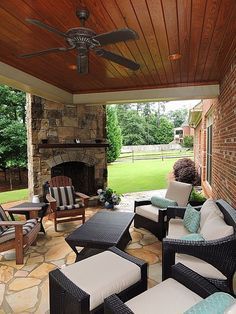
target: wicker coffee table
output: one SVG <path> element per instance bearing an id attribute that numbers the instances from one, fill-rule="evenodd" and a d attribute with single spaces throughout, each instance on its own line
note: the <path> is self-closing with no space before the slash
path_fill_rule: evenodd
<path id="1" fill-rule="evenodd" d="M 103 251 L 107 249 L 112 246 L 115 246 L 122 250 L 123 250 L 131 239 L 129 228 L 134 218 L 135 214 L 126 212 L 116 212 L 104 211 L 97 213 L 90 219 L 77 229 L 68 236 L 65 240 L 70 246 L 76 254 L 76 261 L 78 261 Z M 83 251 L 78 252 L 76 248 L 77 246 L 84 247 Z"/>

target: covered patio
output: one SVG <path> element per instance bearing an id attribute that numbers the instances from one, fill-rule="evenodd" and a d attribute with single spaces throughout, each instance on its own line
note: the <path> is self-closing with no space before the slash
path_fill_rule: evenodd
<path id="1" fill-rule="evenodd" d="M 236 94 L 235 90 L 236 70 L 236 0 L 217 1 L 213 0 L 114 0 L 104 1 L 87 0 L 53 1 L 6 0 L 0 2 L 0 83 L 28 92 L 27 98 L 28 160 L 30 198 L 35 194 L 43 196 L 43 187 L 53 174 L 60 172 L 62 166 L 70 172 L 70 163 L 75 163 L 81 167 L 83 174 L 84 192 L 93 195 L 97 188 L 103 187 L 107 184 L 106 137 L 106 105 L 141 102 L 195 99 L 203 99 L 210 104 L 210 111 L 204 114 L 213 118 L 206 120 L 204 131 L 200 136 L 207 137 L 206 129 L 208 120 L 212 121 L 212 154 L 211 163 L 201 163 L 202 183 L 206 196 L 227 201 L 232 207 L 236 208 L 236 170 Z M 76 222 L 62 225 L 60 232 L 53 232 L 52 221 L 46 220 L 46 235 L 39 235 L 37 247 L 30 247 L 25 258 L 25 265 L 16 265 L 10 253 L 0 259 L 0 313 L 49 313 L 48 292 L 48 272 L 54 268 L 73 263 L 75 256 L 63 239 L 80 224 Z M 75 12 L 81 8 L 85 8 L 91 13 L 84 26 L 93 30 L 96 35 L 126 28 L 133 30 L 138 35 L 130 41 L 120 38 L 103 45 L 105 50 L 124 57 L 139 65 L 135 69 L 128 63 L 128 67 L 104 57 L 90 49 L 88 56 L 88 74 L 79 73 L 81 52 L 80 47 L 71 50 L 65 36 L 55 32 L 55 29 L 64 34 L 70 29 L 80 27 L 80 22 Z M 148 231 L 131 227 L 132 241 L 126 249 L 130 253 L 149 262 L 149 288 L 161 281 L 161 243 Z M 48 53 L 41 53 L 36 56 L 23 58 L 19 56 L 45 50 L 51 48 L 64 48 Z M 86 219 L 90 218 L 99 208 L 88 207 L 86 211 Z M 128 201 L 121 206 L 121 210 L 134 211 Z M 36 20 L 53 28 L 53 31 L 37 25 Z M 202 153 L 205 157 L 208 153 L 207 146 L 202 145 Z M 29 292 L 30 298 L 24 298 Z M 74 143 L 77 138 L 81 143 Z"/>

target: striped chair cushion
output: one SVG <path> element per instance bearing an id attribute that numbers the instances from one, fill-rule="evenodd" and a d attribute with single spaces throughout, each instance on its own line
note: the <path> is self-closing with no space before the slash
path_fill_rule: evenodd
<path id="1" fill-rule="evenodd" d="M 10 227 L 2 233 L 0 237 L 0 243 L 2 243 L 11 240 L 15 238 L 15 227 Z M 23 235 L 25 235 L 31 231 L 37 223 L 37 220 L 35 219 L 29 219 L 31 220 L 27 220 L 25 224 L 23 226 Z"/>
<path id="2" fill-rule="evenodd" d="M 49 188 L 49 192 L 52 197 L 56 199 L 58 208 L 59 207 L 62 206 L 70 205 L 74 205 L 75 203 L 75 197 L 74 190 L 73 186 L 68 186 L 64 187 L 51 187 Z"/>
<path id="3" fill-rule="evenodd" d="M 76 204 L 72 205 L 64 205 L 57 207 L 58 212 L 59 211 L 63 210 L 67 210 L 74 209 L 82 207 L 81 204 Z"/>
<path id="4" fill-rule="evenodd" d="M 4 210 L 0 204 L 0 221 L 8 221 L 8 218 Z M 1 234 L 9 228 L 6 226 L 0 226 L 0 234 Z"/>

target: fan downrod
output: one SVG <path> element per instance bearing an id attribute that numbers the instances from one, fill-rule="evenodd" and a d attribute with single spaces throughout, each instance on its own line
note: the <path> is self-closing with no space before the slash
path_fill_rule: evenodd
<path id="1" fill-rule="evenodd" d="M 77 9 L 76 11 L 76 15 L 79 19 L 81 23 L 81 26 L 84 26 L 85 25 L 85 21 L 89 18 L 89 11 L 86 9 Z"/>

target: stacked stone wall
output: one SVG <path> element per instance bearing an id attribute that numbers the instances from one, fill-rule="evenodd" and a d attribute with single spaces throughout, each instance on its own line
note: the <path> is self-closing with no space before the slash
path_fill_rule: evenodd
<path id="1" fill-rule="evenodd" d="M 27 95 L 27 114 L 28 136 L 28 159 L 29 181 L 29 187 L 31 195 L 36 194 L 42 195 L 43 189 L 43 184 L 51 178 L 51 168 L 61 163 L 75 161 L 82 162 L 90 166 L 94 166 L 95 170 L 95 186 L 101 187 L 106 185 L 106 172 L 107 167 L 106 158 L 106 149 L 102 147 L 85 148 L 81 147 L 65 148 L 67 147 L 53 148 L 39 148 L 38 144 L 42 144 L 46 140 L 48 144 L 67 144 L 74 143 L 75 139 L 79 139 L 81 143 L 95 143 L 95 139 L 105 139 L 105 106 L 101 105 L 87 105 L 65 104 L 53 102 L 33 95 Z"/>

